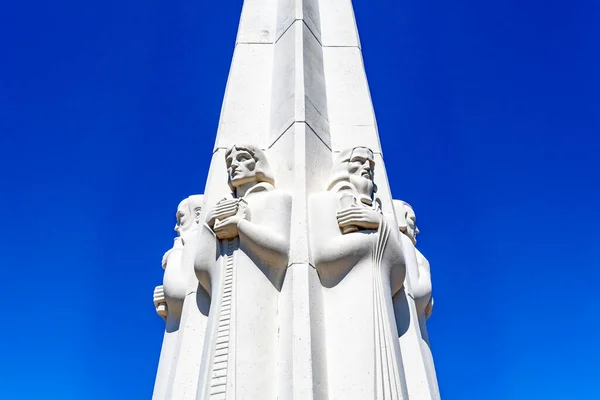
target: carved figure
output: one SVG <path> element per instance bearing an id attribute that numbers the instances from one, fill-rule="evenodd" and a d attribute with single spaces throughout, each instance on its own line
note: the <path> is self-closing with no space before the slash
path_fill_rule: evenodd
<path id="1" fill-rule="evenodd" d="M 370 149 L 363 147 L 343 150 L 333 168 L 332 179 L 327 192 L 316 194 L 309 200 L 309 227 L 312 258 L 323 286 L 324 315 L 326 336 L 328 392 L 331 399 L 395 399 L 406 398 L 406 388 L 393 307 L 392 298 L 402 287 L 405 273 L 402 247 L 395 221 L 389 220 L 381 213 L 380 203 L 376 197 L 377 188 L 374 182 L 374 156 Z"/>
<path id="2" fill-rule="evenodd" d="M 176 218 L 177 222 L 174 229 L 178 235 L 175 239 L 173 247 L 166 252 L 162 259 L 162 267 L 165 271 L 163 278 L 163 285 L 155 288 L 154 295 L 154 302 L 157 309 L 157 313 L 165 319 L 166 326 L 155 385 L 153 398 L 161 399 L 166 397 L 167 383 L 171 372 L 175 367 L 177 361 L 178 345 L 183 304 L 189 289 L 190 282 L 194 282 L 193 255 L 189 255 L 189 247 L 194 247 L 203 199 L 203 195 L 193 195 L 180 202 L 177 209 Z"/>
<path id="3" fill-rule="evenodd" d="M 231 197 L 222 199 L 208 211 L 199 235 L 195 266 L 196 274 L 200 283 L 211 297 L 207 342 L 202 359 L 201 374 L 198 390 L 198 398 L 276 399 L 276 354 L 278 338 L 278 325 L 277 320 L 278 298 L 286 272 L 288 260 L 291 210 L 292 200 L 290 195 L 274 188 L 274 180 L 265 154 L 258 147 L 250 145 L 235 145 L 225 153 L 229 185 L 232 191 Z"/>
<path id="4" fill-rule="evenodd" d="M 425 389 L 435 398 L 439 398 L 439 392 L 433 359 L 429 343 L 426 321 L 431 314 L 433 304 L 431 278 L 429 262 L 415 246 L 417 241 L 416 237 L 420 230 L 416 226 L 416 216 L 411 206 L 404 201 L 394 200 L 394 207 L 405 254 L 407 270 L 407 287 L 405 291 L 397 295 L 394 299 L 394 303 L 396 314 L 408 320 L 402 321 L 400 332 L 400 343 L 404 342 L 411 352 L 418 347 L 421 357 L 414 357 L 416 364 L 410 364 L 411 358 L 406 361 L 407 368 L 411 373 L 407 373 L 407 379 L 409 395 L 420 397 Z M 414 311 L 410 311 L 409 297 L 414 300 Z M 424 371 L 424 376 L 416 371 Z M 414 342 L 415 338 L 419 343 Z"/>
<path id="5" fill-rule="evenodd" d="M 415 246 L 417 242 L 416 237 L 420 232 L 416 225 L 416 216 L 412 207 L 406 202 L 399 200 L 394 200 L 394 205 L 400 231 L 409 238 L 413 245 L 411 248 L 415 250 L 417 265 L 415 266 L 407 265 L 407 272 L 409 275 L 411 283 L 411 291 L 413 295 L 419 317 L 423 317 L 427 320 L 431 314 L 433 305 L 430 265 L 428 261 Z"/>
<path id="6" fill-rule="evenodd" d="M 180 321 L 181 316 L 181 312 L 190 281 L 190 278 L 194 276 L 192 264 L 185 265 L 182 259 L 184 251 L 184 246 L 189 243 L 194 243 L 198 228 L 199 220 L 203 199 L 203 195 L 193 195 L 180 202 L 177 209 L 176 218 L 177 222 L 174 229 L 178 235 L 174 240 L 174 246 L 163 255 L 162 266 L 165 271 L 163 280 L 164 294 L 167 304 L 168 314 L 172 316 L 174 320 Z"/>

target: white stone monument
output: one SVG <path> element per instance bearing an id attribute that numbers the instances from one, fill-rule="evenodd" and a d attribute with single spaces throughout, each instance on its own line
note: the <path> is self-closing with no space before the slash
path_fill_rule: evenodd
<path id="1" fill-rule="evenodd" d="M 209 173 L 203 196 L 192 196 L 180 203 L 177 214 L 179 236 L 163 261 L 164 283 L 155 289 L 154 302 L 158 313 L 167 321 L 153 399 L 303 400 L 440 399 L 426 326 L 433 305 L 429 264 L 416 247 L 415 215 L 408 203 L 392 200 L 363 62 L 351 0 L 245 0 Z"/>

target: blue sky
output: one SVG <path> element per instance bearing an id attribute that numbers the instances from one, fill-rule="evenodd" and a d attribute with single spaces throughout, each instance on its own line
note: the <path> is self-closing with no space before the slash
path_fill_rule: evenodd
<path id="1" fill-rule="evenodd" d="M 371 90 L 393 193 L 414 205 L 421 231 L 419 246 L 431 262 L 436 303 L 429 329 L 443 399 L 599 399 L 600 322 L 597 317 L 600 249 L 600 137 L 600 3 L 591 1 L 390 1 L 354 0 Z M 203 189 L 233 48 L 242 1 L 31 1 L 4 2 L 0 10 L 0 211 L 4 317 L 1 325 L 0 399 L 150 399 L 164 324 L 154 313 L 151 290 L 162 281 L 161 256 L 172 244 L 175 209 L 180 199 Z"/>

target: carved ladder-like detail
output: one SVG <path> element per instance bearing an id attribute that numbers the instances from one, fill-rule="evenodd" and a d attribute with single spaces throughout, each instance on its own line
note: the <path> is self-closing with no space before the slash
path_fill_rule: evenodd
<path id="1" fill-rule="evenodd" d="M 210 395 L 210 400 L 220 400 L 226 398 L 227 380 L 228 360 L 230 344 L 230 326 L 232 311 L 233 285 L 234 253 L 238 243 L 238 238 L 227 240 L 224 246 L 226 248 L 225 261 L 225 269 L 223 283 L 223 289 L 222 300 L 218 324 L 216 344 L 212 368 L 212 373 Z"/>

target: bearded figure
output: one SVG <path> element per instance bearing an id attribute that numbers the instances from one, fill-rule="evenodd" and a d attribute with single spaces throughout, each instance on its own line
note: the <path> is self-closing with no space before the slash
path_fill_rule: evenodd
<path id="1" fill-rule="evenodd" d="M 157 312 L 166 322 L 165 332 L 160 357 L 153 398 L 160 399 L 165 398 L 168 379 L 172 371 L 176 368 L 178 349 L 181 333 L 180 328 L 184 301 L 191 285 L 194 281 L 193 257 L 189 257 L 195 252 L 191 249 L 195 247 L 203 199 L 203 195 L 193 195 L 181 201 L 176 212 L 176 225 L 174 229 L 178 235 L 174 241 L 173 247 L 166 252 L 162 259 L 162 267 L 165 271 L 163 278 L 163 285 L 156 287 L 154 293 L 154 302 Z"/>
<path id="2" fill-rule="evenodd" d="M 432 312 L 433 304 L 431 276 L 429 262 L 416 247 L 416 236 L 420 232 L 416 225 L 416 216 L 412 206 L 403 201 L 393 200 L 399 229 L 403 243 L 404 256 L 407 268 L 407 282 L 404 293 L 400 293 L 393 299 L 397 314 L 410 321 L 402 321 L 407 330 L 409 325 L 416 329 L 416 337 L 408 333 L 400 332 L 400 341 L 407 339 L 409 349 L 419 349 L 422 357 L 414 357 L 423 363 L 419 365 L 412 365 L 413 370 L 423 368 L 425 374 L 418 377 L 409 377 L 409 392 L 414 391 L 418 393 L 419 388 L 425 387 L 423 376 L 425 377 L 430 393 L 436 393 L 439 397 L 439 391 L 432 353 L 430 346 L 426 323 Z M 414 303 L 414 311 L 410 311 L 411 306 L 407 303 L 410 297 Z M 413 341 L 418 341 L 418 345 Z"/>
<path id="3" fill-rule="evenodd" d="M 401 200 L 393 200 L 400 232 L 410 241 L 410 245 L 405 245 L 405 251 L 415 251 L 415 263 L 407 263 L 407 272 L 410 278 L 410 290 L 413 298 L 414 298 L 419 319 L 425 321 L 430 317 L 433 306 L 432 288 L 430 266 L 429 262 L 423 255 L 416 246 L 417 241 L 416 237 L 420 232 L 416 224 L 416 215 L 411 205 Z"/>
<path id="4" fill-rule="evenodd" d="M 401 288 L 404 282 L 405 268 L 400 234 L 394 222 L 382 215 L 380 202 L 376 195 L 377 188 L 374 182 L 375 165 L 373 152 L 364 146 L 342 151 L 334 165 L 328 191 L 312 196 L 309 202 L 309 228 L 312 259 L 319 275 L 323 288 L 328 393 L 330 399 L 407 399 L 407 394 L 393 307 L 392 298 Z"/>

